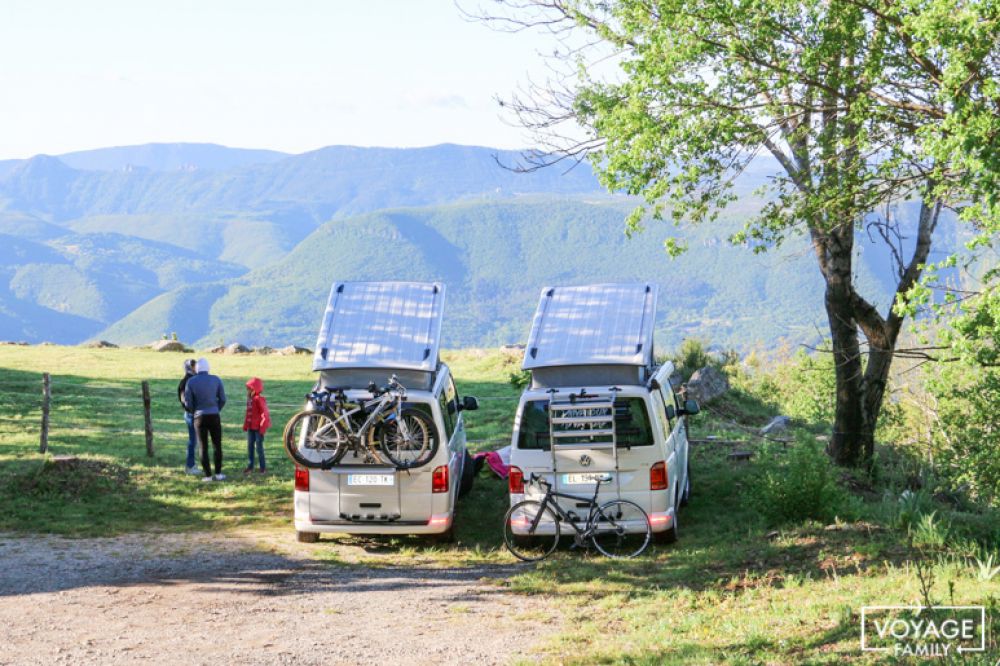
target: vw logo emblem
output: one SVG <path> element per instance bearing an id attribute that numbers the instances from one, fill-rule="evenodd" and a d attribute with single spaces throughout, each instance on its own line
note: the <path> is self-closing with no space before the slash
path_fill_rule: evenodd
<path id="1" fill-rule="evenodd" d="M 592 464 L 592 460 L 590 456 L 586 454 L 584 454 L 579 458 L 579 462 L 581 466 L 586 467 L 590 466 Z"/>

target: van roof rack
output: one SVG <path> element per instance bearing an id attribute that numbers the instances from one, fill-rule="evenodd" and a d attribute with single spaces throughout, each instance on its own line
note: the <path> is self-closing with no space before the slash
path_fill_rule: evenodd
<path id="1" fill-rule="evenodd" d="M 654 362 L 653 335 L 658 287 L 651 283 L 624 283 L 547 287 L 543 289 L 529 335 L 522 368 L 532 371 L 533 386 L 575 386 L 609 383 L 639 383 L 651 371 Z"/>
<path id="2" fill-rule="evenodd" d="M 438 366 L 444 299 L 444 285 L 440 283 L 416 282 L 335 282 L 332 286 L 316 345 L 313 366 L 314 371 L 360 368 L 381 368 L 434 372 Z"/>

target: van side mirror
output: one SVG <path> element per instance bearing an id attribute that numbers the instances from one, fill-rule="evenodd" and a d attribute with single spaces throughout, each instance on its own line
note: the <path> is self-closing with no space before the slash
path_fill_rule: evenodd
<path id="1" fill-rule="evenodd" d="M 697 401 L 693 399 L 687 399 L 684 404 L 684 408 L 680 410 L 680 415 L 697 415 L 700 411 L 700 407 Z"/>
<path id="2" fill-rule="evenodd" d="M 674 405 L 665 405 L 665 409 L 668 420 L 673 420 L 676 416 L 676 410 Z"/>
<path id="3" fill-rule="evenodd" d="M 465 396 L 462 400 L 462 402 L 460 406 L 460 410 L 465 411 L 476 411 L 479 407 L 477 398 L 470 396 Z"/>

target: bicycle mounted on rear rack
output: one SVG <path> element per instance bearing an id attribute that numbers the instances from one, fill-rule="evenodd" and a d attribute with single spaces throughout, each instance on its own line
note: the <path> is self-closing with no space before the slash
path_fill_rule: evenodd
<path id="1" fill-rule="evenodd" d="M 412 469 L 427 464 L 434 456 L 439 446 L 433 423 L 420 411 L 405 407 L 406 389 L 393 374 L 387 385 L 380 388 L 373 382 L 366 388 L 373 398 L 369 400 L 359 398 L 353 401 L 348 398 L 343 387 L 327 387 L 307 394 L 308 407 L 292 417 L 285 429 L 284 440 L 286 451 L 297 464 L 314 469 L 328 469 L 338 464 L 349 451 L 366 464 L 392 465 L 400 469 Z"/>

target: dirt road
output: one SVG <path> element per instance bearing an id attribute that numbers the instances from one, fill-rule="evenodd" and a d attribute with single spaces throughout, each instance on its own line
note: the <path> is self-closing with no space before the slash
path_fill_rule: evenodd
<path id="1" fill-rule="evenodd" d="M 370 566 L 332 563 L 315 558 L 337 552 L 335 544 L 297 545 L 286 535 L 238 534 L 136 535 L 106 539 L 70 539 L 0 535 L 0 664 L 251 664 L 500 664 L 529 656 L 539 641 L 558 629 L 560 620 L 551 603 L 510 594 L 499 584 L 514 568 L 495 566 L 448 568 Z"/>

